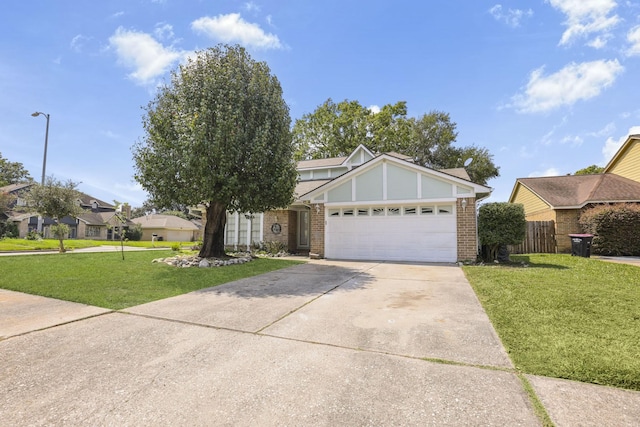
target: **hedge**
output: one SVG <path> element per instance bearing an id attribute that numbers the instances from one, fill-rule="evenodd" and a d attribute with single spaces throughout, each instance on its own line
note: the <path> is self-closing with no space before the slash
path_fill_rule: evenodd
<path id="1" fill-rule="evenodd" d="M 640 204 L 614 204 L 612 205 L 599 205 L 585 210 L 578 220 L 584 232 L 595 235 L 590 250 L 595 254 L 617 256 L 640 256 Z"/>

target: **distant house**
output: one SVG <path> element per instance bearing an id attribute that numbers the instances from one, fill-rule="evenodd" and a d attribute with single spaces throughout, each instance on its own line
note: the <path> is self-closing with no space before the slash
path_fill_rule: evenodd
<path id="1" fill-rule="evenodd" d="M 113 205 L 81 192 L 77 203 L 83 208 L 84 212 L 75 218 L 65 217 L 60 221 L 69 227 L 69 233 L 67 238 L 73 239 L 120 240 L 120 228 L 125 229 L 134 224 L 128 218 L 130 214 L 130 208 L 127 204 L 120 211 Z M 18 226 L 19 237 L 23 238 L 33 231 L 37 231 L 38 223 L 38 213 L 25 211 L 26 203 L 24 195 L 34 183 L 14 184 L 0 188 L 0 191 L 14 195 L 16 198 L 9 211 L 4 214 Z M 44 218 L 42 231 L 45 238 L 51 238 L 50 226 L 56 223 L 52 218 Z"/>
<path id="2" fill-rule="evenodd" d="M 526 220 L 531 221 L 554 221 L 558 252 L 570 252 L 572 244 L 567 234 L 582 233 L 578 220 L 583 211 L 596 204 L 611 203 L 640 203 L 640 135 L 631 135 L 605 168 L 603 174 L 558 176 L 554 177 L 522 178 L 517 179 L 509 199 L 510 203 L 520 203 L 524 205 Z"/>
<path id="3" fill-rule="evenodd" d="M 173 215 L 150 214 L 144 216 L 132 219 L 132 223 L 139 224 L 142 228 L 142 240 L 146 240 L 151 241 L 155 234 L 156 240 L 171 241 L 194 241 L 197 237 L 199 229 L 193 222 L 184 219 Z"/>

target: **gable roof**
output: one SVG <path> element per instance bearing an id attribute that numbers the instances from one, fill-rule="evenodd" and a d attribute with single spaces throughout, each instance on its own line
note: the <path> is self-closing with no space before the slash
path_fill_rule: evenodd
<path id="1" fill-rule="evenodd" d="M 513 201 L 518 184 L 522 185 L 532 191 L 535 195 L 555 209 L 562 208 L 580 208 L 589 203 L 640 201 L 640 183 L 614 174 L 607 174 L 573 175 L 549 177 L 521 178 L 517 180 L 509 200 Z"/>
<path id="2" fill-rule="evenodd" d="M 100 212 L 90 212 L 86 211 L 77 216 L 77 219 L 89 225 L 101 226 L 107 224 L 116 225 L 119 223 L 123 223 L 121 219 L 114 220 L 114 217 L 118 214 L 114 211 Z M 124 225 L 131 225 L 133 221 L 125 219 Z M 123 218 L 122 216 L 119 218 Z"/>
<path id="3" fill-rule="evenodd" d="M 7 193 L 12 193 L 16 192 L 33 185 L 33 182 L 28 182 L 26 183 L 18 183 L 10 184 L 6 186 L 0 187 L 0 192 Z"/>
<path id="4" fill-rule="evenodd" d="M 493 189 L 483 185 L 477 184 L 463 178 L 457 177 L 452 174 L 418 165 L 410 161 L 401 159 L 385 153 L 378 156 L 359 166 L 354 168 L 338 177 L 331 179 L 314 189 L 300 195 L 299 199 L 304 200 L 310 199 L 332 187 L 340 185 L 344 181 L 352 178 L 354 174 L 359 173 L 372 167 L 376 164 L 384 161 L 388 161 L 416 171 L 420 173 L 426 173 L 450 181 L 454 183 L 472 187 L 476 194 L 483 193 L 491 193 Z"/>
<path id="5" fill-rule="evenodd" d="M 334 167 L 342 165 L 347 159 L 347 157 L 337 157 L 333 158 L 316 159 L 308 160 L 302 160 L 297 163 L 297 170 L 304 169 L 326 167 Z"/>
<path id="6" fill-rule="evenodd" d="M 632 145 L 636 143 L 640 143 L 640 134 L 629 135 L 627 139 L 605 167 L 603 172 L 606 173 L 608 172 L 623 158 L 625 153 L 630 149 Z"/>
<path id="7" fill-rule="evenodd" d="M 131 222 L 141 225 L 143 229 L 148 228 L 159 229 L 157 228 L 172 229 L 198 230 L 198 227 L 190 221 L 184 219 L 173 215 L 152 214 L 132 219 Z"/>

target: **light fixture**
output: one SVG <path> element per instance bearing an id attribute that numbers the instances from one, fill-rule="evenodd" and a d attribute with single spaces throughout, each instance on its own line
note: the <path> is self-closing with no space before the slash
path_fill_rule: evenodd
<path id="1" fill-rule="evenodd" d="M 319 204 L 315 204 L 315 209 L 317 214 L 321 213 L 320 212 L 320 208 Z"/>
<path id="2" fill-rule="evenodd" d="M 467 203 L 467 199 L 465 198 L 464 197 L 461 201 L 461 206 L 463 210 L 463 212 L 466 212 Z"/>

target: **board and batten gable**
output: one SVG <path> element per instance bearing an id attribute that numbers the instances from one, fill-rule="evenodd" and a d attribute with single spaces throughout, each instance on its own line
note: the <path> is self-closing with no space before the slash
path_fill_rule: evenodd
<path id="1" fill-rule="evenodd" d="M 363 205 L 379 202 L 394 203 L 401 203 L 410 201 L 419 202 L 453 202 L 460 197 L 474 197 L 476 184 L 432 170 L 389 157 L 383 155 L 362 166 L 347 178 L 339 178 L 327 184 L 321 188 L 309 194 L 308 200 L 313 203 Z M 491 190 L 483 187 L 487 192 Z"/>
<path id="2" fill-rule="evenodd" d="M 635 181 L 640 183 L 640 135 L 631 135 L 612 159 L 606 167 L 604 172 L 618 175 Z"/>

